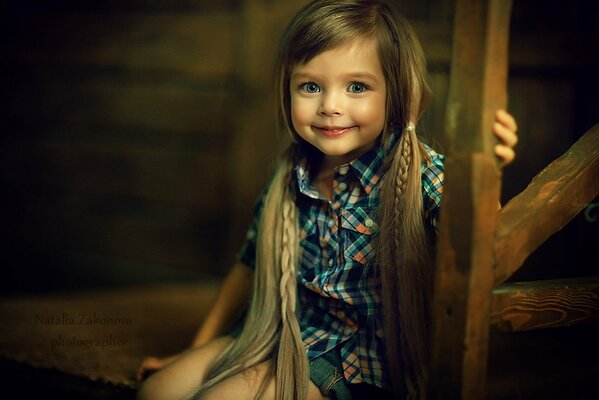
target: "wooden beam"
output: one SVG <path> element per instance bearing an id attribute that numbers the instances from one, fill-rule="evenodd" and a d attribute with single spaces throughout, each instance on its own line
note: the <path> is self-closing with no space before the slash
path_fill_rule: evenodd
<path id="1" fill-rule="evenodd" d="M 493 152 L 495 141 L 491 132 L 495 110 L 506 107 L 507 57 L 511 2 L 499 0 L 458 0 L 454 26 L 454 39 L 446 125 L 446 141 L 448 145 L 444 199 L 441 213 L 433 310 L 432 353 L 429 387 L 430 399 L 483 399 L 486 370 L 491 292 L 493 288 L 493 249 L 500 185 L 500 174 Z"/>
<path id="2" fill-rule="evenodd" d="M 589 278 L 507 283 L 493 290 L 491 321 L 491 329 L 495 332 L 515 332 L 571 325 L 576 323 L 599 320 L 599 276 Z"/>
<path id="3" fill-rule="evenodd" d="M 523 263 L 526 258 L 548 238 L 562 228 L 599 194 L 599 123 L 586 133 L 562 156 L 553 162 L 533 179 L 530 185 L 521 193 L 510 201 L 500 212 L 496 235 L 495 250 L 496 263 L 495 270 L 495 286 L 498 286 L 511 276 Z"/>

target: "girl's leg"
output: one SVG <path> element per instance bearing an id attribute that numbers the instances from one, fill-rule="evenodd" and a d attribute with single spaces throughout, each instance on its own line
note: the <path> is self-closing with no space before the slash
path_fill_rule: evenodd
<path id="1" fill-rule="evenodd" d="M 188 396 L 197 390 L 204 378 L 207 368 L 211 363 L 233 339 L 227 336 L 216 339 L 204 345 L 194 349 L 190 349 L 173 362 L 152 375 L 143 382 L 138 391 L 137 396 L 137 400 L 172 400 L 181 399 Z"/>
<path id="2" fill-rule="evenodd" d="M 233 339 L 227 336 L 216 339 L 205 345 L 185 352 L 180 358 L 154 374 L 144 381 L 138 391 L 137 400 L 174 400 L 186 398 L 197 391 L 204 378 L 207 367 L 223 350 Z M 270 361 L 266 361 L 244 372 L 230 378 L 211 389 L 203 396 L 201 400 L 252 400 L 267 372 Z M 307 400 L 330 400 L 310 381 Z M 268 385 L 266 390 L 260 400 L 275 400 L 275 387 L 273 379 Z"/>
<path id="3" fill-rule="evenodd" d="M 255 395 L 260 387 L 260 385 L 267 373 L 271 361 L 266 361 L 242 373 L 236 375 L 217 385 L 209 390 L 202 396 L 202 400 L 253 400 Z M 307 400 L 330 400 L 329 398 L 322 395 L 319 388 L 311 381 L 309 383 Z M 259 400 L 275 400 L 275 382 L 271 380 Z"/>

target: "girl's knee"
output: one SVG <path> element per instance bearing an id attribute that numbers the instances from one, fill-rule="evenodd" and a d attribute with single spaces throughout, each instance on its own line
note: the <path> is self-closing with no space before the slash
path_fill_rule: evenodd
<path id="1" fill-rule="evenodd" d="M 137 395 L 137 400 L 173 400 L 186 398 L 198 390 L 208 367 L 213 360 L 224 348 L 232 340 L 228 338 L 221 338 L 202 346 L 188 351 L 184 353 L 177 359 L 145 380 L 139 388 Z"/>
<path id="2" fill-rule="evenodd" d="M 153 376 L 144 381 L 138 389 L 137 392 L 136 400 L 155 400 L 168 399 L 168 392 L 167 394 L 168 387 L 160 382 L 161 380 L 151 379 L 155 377 Z"/>
<path id="3" fill-rule="evenodd" d="M 189 379 L 189 377 L 181 377 L 181 375 L 173 373 L 178 371 L 161 371 L 154 374 L 143 382 L 138 389 L 136 400 L 176 400 L 188 398 L 197 391 L 201 383 L 199 378 L 195 379 Z"/>
<path id="4" fill-rule="evenodd" d="M 260 399 L 265 400 L 275 400 L 275 387 L 274 378 L 269 378 L 270 361 L 266 361 L 229 378 L 215 385 L 202 394 L 201 400 L 218 400 L 227 399 L 246 400 L 254 399 L 257 393 L 261 391 Z"/>

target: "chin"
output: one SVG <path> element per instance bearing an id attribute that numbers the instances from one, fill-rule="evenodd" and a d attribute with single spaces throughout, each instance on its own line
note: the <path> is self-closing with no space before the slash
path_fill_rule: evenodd
<path id="1" fill-rule="evenodd" d="M 324 155 L 328 156 L 337 157 L 341 157 L 349 155 L 351 152 L 351 150 L 339 149 L 320 149 L 320 150 Z"/>

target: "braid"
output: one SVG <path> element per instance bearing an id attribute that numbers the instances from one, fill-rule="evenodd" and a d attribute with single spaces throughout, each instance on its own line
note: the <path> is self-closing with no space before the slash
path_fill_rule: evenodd
<path id="1" fill-rule="evenodd" d="M 396 179 L 396 197 L 401 197 L 405 192 L 405 188 L 407 183 L 409 170 L 412 156 L 412 148 L 411 150 L 412 142 L 409 127 L 404 130 L 398 148 L 400 158 L 399 159 L 399 170 Z"/>
<path id="2" fill-rule="evenodd" d="M 295 262 L 294 258 L 296 233 L 292 221 L 295 221 L 295 205 L 289 199 L 285 199 L 283 206 L 282 220 L 283 222 L 281 264 L 280 297 L 281 295 L 281 312 L 283 324 L 287 323 L 289 312 L 295 313 L 295 303 L 294 299 L 295 295 Z"/>
<path id="3" fill-rule="evenodd" d="M 298 233 L 296 210 L 296 206 L 288 188 L 282 207 L 282 246 L 280 267 L 281 271 L 280 285 L 281 315 L 281 335 L 276 358 L 276 398 L 283 400 L 305 399 L 307 396 L 308 376 L 305 372 L 309 368 L 299 326 L 295 312 L 297 295 L 296 266 L 296 256 L 298 249 L 297 237 Z"/>
<path id="4" fill-rule="evenodd" d="M 401 202 L 406 189 L 408 179 L 408 175 L 411 158 L 411 138 L 407 129 L 403 133 L 398 146 L 396 157 L 398 157 L 398 170 L 396 174 L 395 182 L 394 213 L 395 221 L 401 221 Z M 396 223 L 394 227 L 395 235 L 396 249 L 400 249 L 399 245 L 400 229 L 401 224 Z"/>
<path id="5" fill-rule="evenodd" d="M 429 250 L 427 246 L 422 217 L 421 164 L 423 160 L 421 145 L 413 127 L 409 125 L 404 128 L 400 139 L 394 151 L 381 197 L 380 216 L 382 224 L 379 239 L 384 317 L 385 337 L 396 339 L 386 341 L 391 376 L 399 378 L 393 381 L 396 393 L 404 392 L 408 398 L 424 398 L 428 352 L 428 322 L 431 273 L 429 262 Z"/>
<path id="6" fill-rule="evenodd" d="M 393 214 L 395 223 L 393 225 L 393 230 L 394 232 L 393 239 L 395 247 L 395 259 L 399 259 L 399 252 L 402 250 L 401 245 L 401 233 L 402 223 L 400 222 L 402 219 L 402 209 L 401 205 L 405 194 L 411 157 L 410 147 L 411 139 L 408 131 L 404 130 L 396 151 L 397 165 L 397 171 L 395 177 L 395 195 L 393 201 Z M 398 280 L 400 275 L 399 269 L 394 269 Z"/>
<path id="7" fill-rule="evenodd" d="M 200 399 L 206 391 L 223 381 L 270 358 L 273 362 L 253 398 L 260 398 L 273 378 L 276 382 L 276 400 L 302 400 L 306 398 L 309 381 L 308 363 L 295 311 L 297 294 L 295 270 L 298 241 L 298 227 L 296 207 L 290 186 L 290 175 L 293 169 L 292 156 L 293 148 L 290 148 L 285 158 L 277 170 L 265 198 L 259 225 L 256 252 L 256 269 L 251 301 L 241 335 L 215 360 L 206 373 L 205 380 L 192 399 Z"/>

